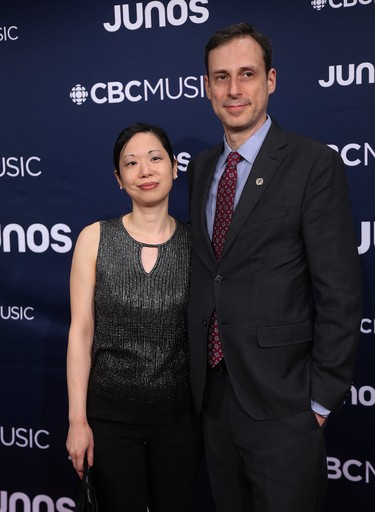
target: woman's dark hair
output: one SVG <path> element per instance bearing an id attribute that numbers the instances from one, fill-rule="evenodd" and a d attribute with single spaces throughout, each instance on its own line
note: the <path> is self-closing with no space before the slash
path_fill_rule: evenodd
<path id="1" fill-rule="evenodd" d="M 122 150 L 133 136 L 139 133 L 149 132 L 154 134 L 160 141 L 162 145 L 167 152 L 169 157 L 172 164 L 173 165 L 175 159 L 170 141 L 165 131 L 161 128 L 157 126 L 145 123 L 136 123 L 129 126 L 122 131 L 119 135 L 117 139 L 114 147 L 113 156 L 113 161 L 116 172 L 119 173 L 119 167 L 120 155 Z"/>
<path id="2" fill-rule="evenodd" d="M 207 44 L 205 50 L 205 63 L 208 76 L 208 61 L 209 53 L 214 49 L 227 43 L 228 43 L 234 39 L 246 37 L 251 37 L 261 46 L 263 54 L 266 74 L 269 72 L 272 67 L 272 45 L 267 36 L 260 32 L 252 25 L 242 22 L 243 23 L 234 24 L 219 30 L 212 35 Z"/>

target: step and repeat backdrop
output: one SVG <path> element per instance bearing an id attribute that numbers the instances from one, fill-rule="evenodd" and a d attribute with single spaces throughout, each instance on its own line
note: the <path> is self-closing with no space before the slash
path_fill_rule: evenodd
<path id="1" fill-rule="evenodd" d="M 128 210 L 130 204 L 118 188 L 113 175 L 112 146 L 120 130 L 137 120 L 159 124 L 169 133 L 179 162 L 179 179 L 175 183 L 171 200 L 171 212 L 181 220 L 188 220 L 186 170 L 190 158 L 204 148 L 219 142 L 223 132 L 204 93 L 204 45 L 216 29 L 240 21 L 250 21 L 272 38 L 278 79 L 277 91 L 270 99 L 269 114 L 284 127 L 324 142 L 340 153 L 346 165 L 363 272 L 365 299 L 359 352 L 352 390 L 340 415 L 330 419 L 327 428 L 329 486 L 325 510 L 373 512 L 375 496 L 375 462 L 374 443 L 375 413 L 375 131 L 375 0 L 191 0 L 129 1 L 121 5 L 109 0 L 20 1 L 3 0 L 0 6 L 0 486 L 0 512 L 72 512 L 78 479 L 68 462 L 65 447 L 67 427 L 67 403 L 65 364 L 69 319 L 69 275 L 73 246 L 82 227 L 99 219 L 116 216 Z M 195 502 L 195 511 L 214 511 L 203 465 Z"/>

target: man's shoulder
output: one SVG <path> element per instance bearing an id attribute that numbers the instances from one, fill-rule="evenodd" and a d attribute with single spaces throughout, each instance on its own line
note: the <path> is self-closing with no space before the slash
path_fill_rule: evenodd
<path id="1" fill-rule="evenodd" d="M 277 122 L 273 121 L 271 128 L 268 134 L 271 138 L 278 138 L 278 140 L 283 140 L 292 147 L 296 148 L 300 148 L 301 150 L 308 149 L 311 151 L 315 151 L 319 153 L 335 153 L 335 151 L 323 142 L 295 131 L 290 131 L 279 126 Z"/>

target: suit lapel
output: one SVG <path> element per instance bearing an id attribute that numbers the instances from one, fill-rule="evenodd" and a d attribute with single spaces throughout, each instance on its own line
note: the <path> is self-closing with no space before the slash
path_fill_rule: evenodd
<path id="1" fill-rule="evenodd" d="M 234 212 L 222 253 L 222 259 L 225 253 L 233 242 L 239 231 L 255 207 L 257 203 L 267 188 L 273 176 L 287 155 L 287 145 L 288 141 L 286 133 L 274 121 L 256 158 L 240 199 Z"/>
<path id="2" fill-rule="evenodd" d="M 218 146 L 214 147 L 204 160 L 200 164 L 199 168 L 196 173 L 197 181 L 194 187 L 198 192 L 196 201 L 194 201 L 194 208 L 197 208 L 197 214 L 194 218 L 199 219 L 200 224 L 199 228 L 201 233 L 200 239 L 204 241 L 205 247 L 204 253 L 209 253 L 213 262 L 216 264 L 217 262 L 213 247 L 207 229 L 206 207 L 207 199 L 209 194 L 214 173 L 217 161 L 223 149 L 223 145 L 221 144 Z"/>

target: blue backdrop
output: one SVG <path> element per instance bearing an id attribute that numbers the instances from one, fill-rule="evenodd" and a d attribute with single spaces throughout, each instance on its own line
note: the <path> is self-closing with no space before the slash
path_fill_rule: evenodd
<path id="1" fill-rule="evenodd" d="M 172 213 L 182 219 L 188 219 L 185 169 L 190 158 L 200 150 L 221 140 L 222 130 L 203 92 L 203 51 L 208 37 L 217 29 L 234 22 L 249 20 L 271 37 L 275 52 L 274 64 L 278 72 L 277 90 L 270 100 L 269 113 L 286 128 L 320 140 L 339 151 L 346 164 L 363 271 L 365 299 L 360 348 L 352 392 L 339 417 L 331 417 L 327 427 L 329 487 L 325 510 L 372 512 L 375 495 L 374 423 L 375 389 L 374 360 L 375 306 L 374 301 L 375 207 L 373 199 L 375 164 L 375 138 L 371 125 L 375 115 L 374 89 L 375 75 L 375 0 L 195 0 L 129 1 L 125 5 L 102 0 L 29 1 L 3 0 L 0 7 L 0 44 L 1 66 L 0 93 L 0 448 L 0 512 L 60 512 L 73 510 L 77 478 L 67 459 L 65 440 L 67 429 L 67 401 L 65 375 L 65 359 L 69 321 L 68 281 L 73 246 L 80 229 L 92 221 L 121 214 L 129 205 L 113 179 L 112 145 L 119 132 L 131 122 L 144 121 L 159 124 L 170 134 L 179 162 L 180 177 L 175 184 L 171 201 Z M 209 512 L 213 509 L 204 471 L 197 494 L 195 510 Z"/>

